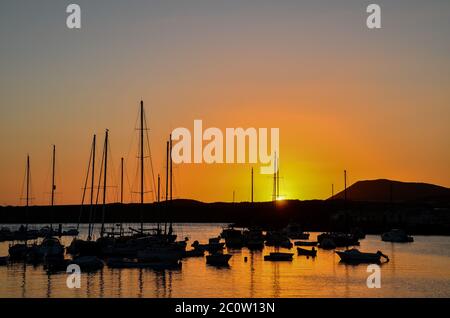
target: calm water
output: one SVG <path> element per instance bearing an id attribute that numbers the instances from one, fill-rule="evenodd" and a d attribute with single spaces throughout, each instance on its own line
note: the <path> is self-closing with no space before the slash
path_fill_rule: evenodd
<path id="1" fill-rule="evenodd" d="M 263 256 L 274 249 L 266 247 L 264 251 L 252 252 L 245 248 L 241 250 L 228 250 L 232 255 L 229 268 L 218 268 L 207 265 L 204 258 L 190 258 L 183 261 L 182 269 L 159 271 L 147 269 L 110 269 L 105 266 L 103 270 L 89 274 L 82 274 L 81 289 L 67 289 L 66 284 L 66 273 L 47 275 L 42 266 L 25 265 L 21 263 L 0 267 L 0 297 L 450 297 L 450 237 L 432 236 L 415 236 L 415 243 L 395 244 L 382 242 L 378 236 L 368 235 L 361 243 L 361 251 L 381 251 L 389 256 L 390 262 L 381 266 L 381 289 L 370 289 L 366 287 L 367 265 L 346 265 L 339 263 L 339 257 L 332 251 L 318 250 L 318 256 L 314 259 L 295 255 L 292 263 L 280 262 L 263 262 Z M 176 224 L 175 229 L 180 239 L 188 236 L 191 242 L 196 239 L 202 242 L 220 233 L 222 224 Z M 0 243 L 0 256 L 7 255 L 8 242 Z M 63 244 L 68 245 L 73 238 L 62 238 Z M 318 233 L 311 233 L 311 239 L 315 239 Z M 248 256 L 248 262 L 244 261 L 244 256 Z M 86 234 L 84 227 L 81 234 Z M 295 248 L 290 251 L 296 252 Z"/>

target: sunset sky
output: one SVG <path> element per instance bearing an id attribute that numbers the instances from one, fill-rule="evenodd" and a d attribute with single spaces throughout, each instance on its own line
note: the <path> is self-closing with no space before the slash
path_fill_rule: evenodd
<path id="1" fill-rule="evenodd" d="M 19 205 L 27 152 L 30 153 L 34 204 L 49 204 L 51 153 L 52 143 L 57 146 L 57 204 L 79 203 L 88 161 L 92 135 L 96 132 L 99 142 L 98 159 L 105 128 L 109 128 L 112 156 L 111 183 L 118 184 L 120 157 L 126 157 L 129 182 L 135 184 L 137 133 L 135 129 L 141 98 L 146 109 L 155 174 L 164 174 L 165 140 L 175 127 L 193 128 L 193 119 L 202 119 L 204 127 L 256 127 L 280 127 L 280 195 L 292 199 L 323 199 L 331 196 L 331 183 L 335 184 L 335 192 L 343 190 L 343 170 L 347 168 L 350 184 L 363 179 L 387 178 L 396 180 L 428 182 L 450 187 L 450 0 L 418 1 L 257 0 L 103 1 L 43 1 L 3 0 L 0 7 L 0 205 Z M 250 201 L 250 165 L 191 165 L 176 165 L 174 197 L 213 201 L 231 201 L 234 190 L 237 201 Z M 255 173 L 255 201 L 271 200 L 272 180 L 270 176 Z M 382 30 L 369 30 L 366 26 L 366 6 L 376 2 L 382 7 Z M 70 3 L 80 4 L 82 12 L 82 29 L 70 31 L 66 26 L 66 6 Z M 124 201 L 131 202 L 130 189 L 127 184 Z M 114 201 L 116 188 L 110 187 L 109 201 Z M 152 195 L 148 193 L 145 200 L 150 203 Z"/>

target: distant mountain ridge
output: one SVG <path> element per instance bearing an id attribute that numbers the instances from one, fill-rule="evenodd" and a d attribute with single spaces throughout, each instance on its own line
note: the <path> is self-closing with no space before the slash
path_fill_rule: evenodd
<path id="1" fill-rule="evenodd" d="M 385 179 L 377 179 L 375 180 L 367 180 L 359 181 L 347 188 L 347 199 L 355 201 L 385 201 L 383 202 L 394 201 L 450 201 L 450 188 L 445 187 L 432 184 L 415 182 L 404 182 Z M 344 190 L 331 197 L 330 199 L 345 199 Z"/>

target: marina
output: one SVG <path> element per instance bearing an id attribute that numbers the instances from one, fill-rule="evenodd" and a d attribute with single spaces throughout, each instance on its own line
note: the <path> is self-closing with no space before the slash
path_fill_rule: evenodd
<path id="1" fill-rule="evenodd" d="M 51 274 L 45 270 L 43 264 L 32 265 L 26 262 L 8 262 L 0 267 L 0 296 L 5 297 L 184 297 L 450 297 L 450 236 L 414 236 L 414 243 L 400 243 L 382 242 L 380 235 L 368 235 L 360 241 L 360 251 L 381 251 L 389 257 L 389 262 L 381 263 L 381 289 L 369 289 L 366 285 L 368 264 L 345 264 L 334 251 L 346 251 L 345 247 L 334 250 L 317 249 L 317 256 L 308 258 L 294 254 L 291 262 L 276 262 L 264 261 L 264 256 L 272 252 L 293 253 L 294 248 L 290 249 L 263 246 L 263 250 L 251 250 L 246 247 L 238 248 L 224 248 L 224 253 L 232 255 L 227 266 L 207 265 L 206 256 L 183 258 L 180 267 L 172 268 L 161 268 L 142 265 L 136 262 L 125 265 L 106 261 L 103 267 L 94 271 L 82 272 L 80 289 L 69 289 L 66 285 L 67 274 L 63 271 Z M 228 224 L 216 224 L 173 223 L 174 233 L 181 237 L 189 236 L 189 242 L 198 241 L 204 244 L 212 237 L 217 237 Z M 10 242 L 1 242 L 0 247 L 0 256 L 7 255 Z M 80 237 L 85 238 L 88 233 L 88 226 L 83 223 L 80 227 Z M 61 243 L 67 246 L 71 243 L 72 237 L 61 237 Z M 310 240 L 315 241 L 320 233 L 310 231 Z M 138 224 L 124 224 L 124 228 L 140 226 Z M 31 228 L 38 228 L 43 225 L 31 225 Z M 157 224 L 145 224 L 147 228 Z M 70 228 L 73 224 L 62 225 Z M 107 229 L 113 225 L 106 224 Z M 100 229 L 100 223 L 95 228 Z"/>

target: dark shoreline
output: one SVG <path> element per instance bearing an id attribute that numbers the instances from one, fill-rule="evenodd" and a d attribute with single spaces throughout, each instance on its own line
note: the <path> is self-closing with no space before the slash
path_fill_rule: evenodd
<path id="1" fill-rule="evenodd" d="M 240 226 L 247 226 L 256 225 L 265 228 L 275 228 L 284 226 L 290 222 L 300 223 L 306 231 L 348 231 L 358 227 L 368 234 L 377 234 L 393 228 L 402 228 L 413 234 L 436 235 L 450 235 L 450 202 L 362 202 L 338 200 L 316 200 L 306 201 L 292 200 L 280 202 L 205 203 L 191 200 L 176 200 L 166 203 L 148 203 L 142 207 L 137 204 L 108 204 L 105 213 L 105 223 L 161 222 L 166 221 L 193 223 L 235 223 Z M 28 208 L 7 206 L 0 208 L 0 224 L 26 223 L 88 223 L 90 207 L 77 205 L 51 206 L 32 206 Z M 98 205 L 95 209 L 94 222 L 101 222 L 102 206 Z"/>

